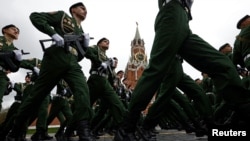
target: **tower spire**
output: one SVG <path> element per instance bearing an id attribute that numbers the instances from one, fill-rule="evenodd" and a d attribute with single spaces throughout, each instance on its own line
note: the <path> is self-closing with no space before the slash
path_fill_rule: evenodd
<path id="1" fill-rule="evenodd" d="M 135 40 L 141 39 L 138 26 L 138 22 L 136 22 L 136 31 L 134 39 Z"/>

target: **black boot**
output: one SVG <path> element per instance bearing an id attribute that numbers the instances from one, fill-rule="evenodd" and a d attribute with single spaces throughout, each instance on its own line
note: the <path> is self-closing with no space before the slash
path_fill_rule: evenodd
<path id="1" fill-rule="evenodd" d="M 138 134 L 139 132 L 139 137 L 143 139 L 141 140 L 150 141 L 156 141 L 157 139 L 156 140 L 156 135 L 153 131 L 152 133 L 152 129 L 146 129 L 142 127 L 138 127 L 137 130 Z"/>
<path id="2" fill-rule="evenodd" d="M 34 141 L 42 141 L 42 134 L 38 132 L 36 132 L 31 136 L 31 140 Z"/>
<path id="3" fill-rule="evenodd" d="M 73 137 L 75 129 L 74 126 L 67 126 L 64 134 L 63 137 L 59 136 L 55 138 L 59 140 L 56 141 L 74 141 Z"/>
<path id="4" fill-rule="evenodd" d="M 55 137 L 57 141 L 63 141 L 63 139 L 64 133 L 62 129 L 61 131 L 60 127 L 56 133 L 55 132 Z"/>
<path id="5" fill-rule="evenodd" d="M 119 128 L 115 134 L 113 141 L 137 141 L 138 140 L 135 135 L 135 133 L 131 132 L 132 133 L 126 132 L 121 128 L 120 129 Z"/>
<path id="6" fill-rule="evenodd" d="M 47 133 L 49 132 L 44 132 L 42 135 L 42 139 L 45 140 L 52 140 L 54 138 Z"/>
<path id="7" fill-rule="evenodd" d="M 17 137 L 7 136 L 6 139 L 6 141 L 26 141 L 26 138 L 21 137 Z"/>
<path id="8" fill-rule="evenodd" d="M 12 132 L 10 132 L 6 137 L 6 141 L 27 141 L 25 135 L 27 134 L 25 133 L 24 132 L 19 134 L 15 134 Z"/>
<path id="9" fill-rule="evenodd" d="M 203 136 L 208 135 L 208 130 L 206 126 L 201 124 L 201 121 L 199 119 L 195 119 L 192 121 L 194 128 L 195 126 L 195 133 L 196 137 L 205 137 Z"/>
<path id="10" fill-rule="evenodd" d="M 81 121 L 76 125 L 78 125 L 77 129 L 77 133 L 79 137 L 79 141 L 95 141 L 95 139 L 91 134 L 88 121 Z"/>
<path id="11" fill-rule="evenodd" d="M 6 137 L 8 133 L 7 134 L 4 130 L 0 130 L 0 141 L 5 141 L 6 139 Z"/>

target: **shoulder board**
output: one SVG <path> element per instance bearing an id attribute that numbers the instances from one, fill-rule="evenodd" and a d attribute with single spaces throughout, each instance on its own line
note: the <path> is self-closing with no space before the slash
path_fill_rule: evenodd
<path id="1" fill-rule="evenodd" d="M 97 48 L 97 46 L 95 45 L 93 45 L 88 47 L 92 48 Z"/>
<path id="2" fill-rule="evenodd" d="M 59 11 L 53 11 L 51 12 L 47 12 L 50 14 L 55 14 Z"/>

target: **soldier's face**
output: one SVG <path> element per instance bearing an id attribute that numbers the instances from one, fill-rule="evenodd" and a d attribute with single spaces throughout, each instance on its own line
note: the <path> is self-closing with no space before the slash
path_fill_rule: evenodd
<path id="1" fill-rule="evenodd" d="M 31 78 L 29 77 L 25 77 L 26 84 L 27 82 L 28 84 L 31 80 Z"/>
<path id="2" fill-rule="evenodd" d="M 9 27 L 11 28 L 4 29 L 4 31 L 5 35 L 6 35 L 14 39 L 18 39 L 19 35 L 19 29 L 16 27 Z"/>
<path id="3" fill-rule="evenodd" d="M 242 28 L 246 27 L 250 25 L 250 18 L 248 18 L 242 22 L 240 26 Z"/>
<path id="4" fill-rule="evenodd" d="M 77 7 L 76 7 L 72 9 L 72 13 L 77 17 L 83 21 L 83 19 L 84 21 L 87 15 L 87 10 L 85 6 L 79 6 Z"/>
<path id="5" fill-rule="evenodd" d="M 232 53 L 232 47 L 231 46 L 227 46 L 221 51 L 223 54 L 227 54 Z"/>
<path id="6" fill-rule="evenodd" d="M 101 47 L 106 50 L 109 48 L 109 40 L 104 40 L 98 45 Z"/>

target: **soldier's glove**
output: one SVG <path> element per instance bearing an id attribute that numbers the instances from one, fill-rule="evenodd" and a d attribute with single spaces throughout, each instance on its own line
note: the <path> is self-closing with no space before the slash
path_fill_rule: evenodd
<path id="1" fill-rule="evenodd" d="M 14 88 L 15 84 L 15 82 L 13 81 L 9 81 L 9 84 L 12 89 Z"/>
<path id="2" fill-rule="evenodd" d="M 61 92 L 64 97 L 67 93 L 67 90 L 65 89 L 63 89 L 62 92 Z"/>
<path id="3" fill-rule="evenodd" d="M 15 59 L 19 61 L 22 61 L 22 51 L 20 50 L 13 50 L 13 51 L 15 55 Z"/>
<path id="4" fill-rule="evenodd" d="M 107 70 L 108 65 L 107 62 L 102 62 L 99 68 L 98 67 L 98 72 L 102 73 Z"/>
<path id="5" fill-rule="evenodd" d="M 111 67 L 114 68 L 117 66 L 118 61 L 115 59 L 113 58 L 115 57 L 109 59 L 111 63 Z"/>
<path id="6" fill-rule="evenodd" d="M 85 48 L 89 47 L 90 38 L 89 33 L 83 33 L 84 40 L 83 45 L 84 49 Z"/>
<path id="7" fill-rule="evenodd" d="M 33 69 L 33 71 L 37 74 L 35 75 L 39 75 L 40 71 L 40 69 L 39 68 L 35 66 Z"/>
<path id="8" fill-rule="evenodd" d="M 52 35 L 52 39 L 56 42 L 56 45 L 60 47 L 64 47 L 64 40 L 60 35 L 56 33 L 57 34 Z"/>

